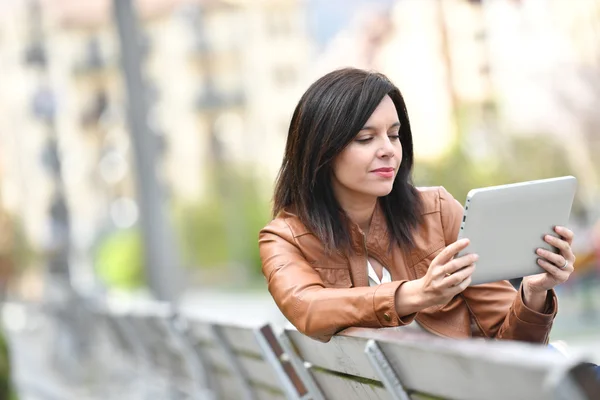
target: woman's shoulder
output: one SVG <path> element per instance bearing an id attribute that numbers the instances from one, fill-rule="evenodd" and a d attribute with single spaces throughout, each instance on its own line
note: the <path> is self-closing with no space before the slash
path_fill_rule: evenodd
<path id="1" fill-rule="evenodd" d="M 442 212 L 447 208 L 449 203 L 454 209 L 456 201 L 452 195 L 442 186 L 434 186 L 430 187 L 416 187 L 422 202 L 422 214 L 428 214 Z"/>
<path id="2" fill-rule="evenodd" d="M 260 235 L 267 233 L 273 234 L 291 240 L 295 238 L 309 233 L 309 231 L 296 214 L 289 210 L 282 210 L 260 231 Z"/>
<path id="3" fill-rule="evenodd" d="M 418 188 L 423 204 L 423 217 L 422 224 L 419 231 L 426 232 L 425 236 L 429 237 L 430 230 L 441 231 L 444 237 L 444 243 L 448 244 L 455 241 L 462 221 L 463 213 L 463 205 L 459 202 L 443 187 Z"/>

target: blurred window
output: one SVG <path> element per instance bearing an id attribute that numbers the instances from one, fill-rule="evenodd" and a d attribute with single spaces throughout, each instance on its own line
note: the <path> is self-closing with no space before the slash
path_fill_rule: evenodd
<path id="1" fill-rule="evenodd" d="M 273 71 L 274 79 L 276 86 L 281 87 L 285 87 L 293 85 L 297 78 L 297 73 L 295 67 L 291 65 L 282 65 L 280 66 L 276 66 Z"/>
<path id="2" fill-rule="evenodd" d="M 282 8 L 280 9 L 274 9 L 269 11 L 266 16 L 267 22 L 267 28 L 269 36 L 274 38 L 283 37 L 291 37 L 293 33 L 293 20 L 291 12 L 288 10 Z"/>

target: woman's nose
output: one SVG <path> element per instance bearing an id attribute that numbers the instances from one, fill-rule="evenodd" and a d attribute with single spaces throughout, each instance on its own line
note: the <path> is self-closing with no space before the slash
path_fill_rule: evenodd
<path id="1" fill-rule="evenodd" d="M 393 144 L 392 144 L 390 139 L 386 137 L 383 141 L 380 148 L 378 150 L 378 156 L 381 157 L 392 157 L 394 154 L 394 149 Z"/>

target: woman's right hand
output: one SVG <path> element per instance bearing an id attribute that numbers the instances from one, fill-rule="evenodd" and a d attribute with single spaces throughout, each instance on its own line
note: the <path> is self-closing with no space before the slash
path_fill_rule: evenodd
<path id="1" fill-rule="evenodd" d="M 475 263 L 478 259 L 478 254 L 470 254 L 454 258 L 457 254 L 469 245 L 469 239 L 461 239 L 448 246 L 437 255 L 431 263 L 425 276 L 415 281 L 420 287 L 421 299 L 420 303 L 426 308 L 431 306 L 447 304 L 452 298 L 466 289 L 471 282 L 471 277 L 475 267 Z"/>

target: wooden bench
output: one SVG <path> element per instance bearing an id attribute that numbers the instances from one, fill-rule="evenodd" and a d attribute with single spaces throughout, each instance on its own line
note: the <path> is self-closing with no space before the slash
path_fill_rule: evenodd
<path id="1" fill-rule="evenodd" d="M 216 323 L 187 317 L 189 337 L 205 367 L 209 387 L 216 399 L 275 399 L 279 400 L 307 398 L 308 393 L 289 361 L 278 341 L 276 335 L 270 325 L 248 326 Z"/>
<path id="2" fill-rule="evenodd" d="M 524 343 L 475 340 L 454 340 L 435 337 L 404 328 L 375 329 L 351 328 L 333 337 L 329 343 L 318 342 L 294 330 L 285 330 L 280 336 L 280 340 L 287 352 L 293 354 L 292 362 L 305 385 L 315 400 L 412 399 L 493 400 L 507 399 L 540 400 L 545 399 L 580 400 L 600 398 L 600 385 L 590 376 L 586 376 L 583 360 L 568 358 L 548 348 Z"/>
<path id="3" fill-rule="evenodd" d="M 349 400 L 360 399 L 426 399 L 481 400 L 518 399 L 583 400 L 600 399 L 600 385 L 590 368 L 586 368 L 584 360 L 573 357 L 569 358 L 547 347 L 516 342 L 444 339 L 406 328 L 372 329 L 350 328 L 333 337 L 329 343 L 318 342 L 290 328 L 276 333 L 270 325 L 236 325 L 179 316 L 170 306 L 151 302 L 146 304 L 108 304 L 91 310 L 95 349 L 107 355 L 96 360 L 107 362 L 107 371 L 98 375 L 99 380 L 91 390 L 99 398 L 150 398 L 207 400 L 226 399 L 315 399 Z M 126 365 L 114 365 L 113 361 L 131 364 L 131 374 Z"/>
<path id="4" fill-rule="evenodd" d="M 187 343 L 185 335 L 178 325 L 178 317 L 174 310 L 169 304 L 155 301 L 137 301 L 133 303 L 109 302 L 106 306 L 105 317 L 117 341 L 118 348 L 128 354 L 133 361 L 136 369 L 136 382 L 132 382 L 134 391 L 145 394 L 150 398 L 172 398 L 183 399 L 202 398 L 204 391 L 197 374 L 196 360 L 191 344 Z"/>

